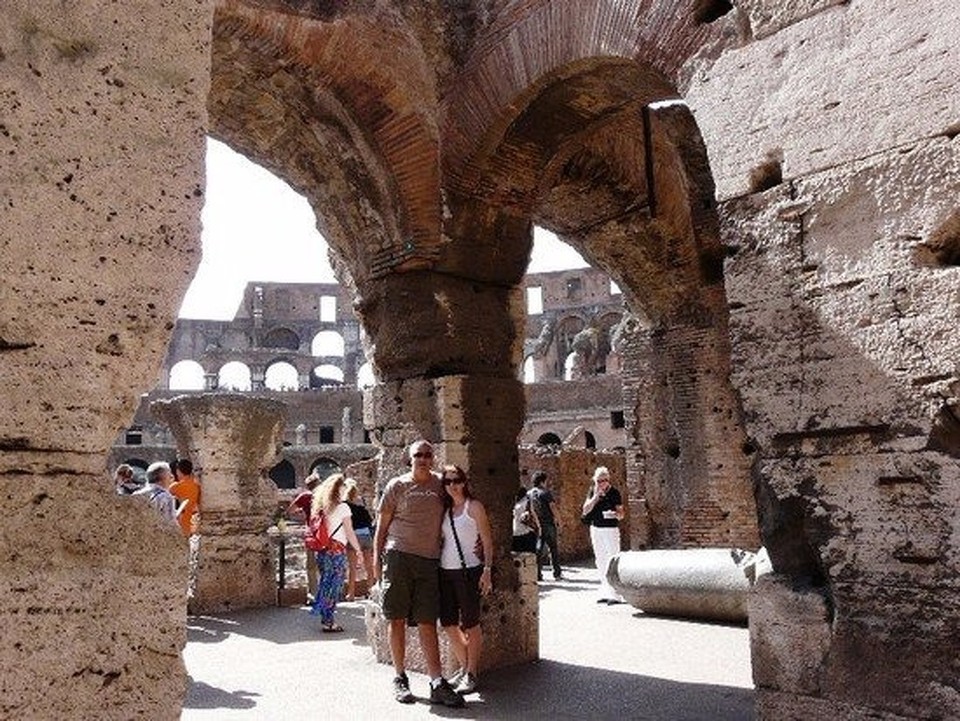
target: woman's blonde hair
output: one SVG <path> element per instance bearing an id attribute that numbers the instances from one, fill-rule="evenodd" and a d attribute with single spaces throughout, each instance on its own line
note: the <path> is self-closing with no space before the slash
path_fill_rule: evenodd
<path id="1" fill-rule="evenodd" d="M 357 482 L 354 478 L 346 478 L 344 485 L 345 489 L 343 498 L 351 502 L 355 502 L 356 497 L 359 495 L 359 490 Z"/>
<path id="2" fill-rule="evenodd" d="M 610 470 L 605 466 L 598 466 L 595 470 L 593 474 L 593 482 L 596 483 L 600 476 L 606 475 L 609 480 L 610 476 Z"/>
<path id="3" fill-rule="evenodd" d="M 345 481 L 345 476 L 341 473 L 334 473 L 327 477 L 313 492 L 313 497 L 311 507 L 311 516 L 318 514 L 323 511 L 331 511 L 340 503 L 343 498 L 342 492 Z"/>

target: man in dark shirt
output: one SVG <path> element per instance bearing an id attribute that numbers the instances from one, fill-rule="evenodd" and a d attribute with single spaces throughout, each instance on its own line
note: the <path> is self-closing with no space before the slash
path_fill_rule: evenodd
<path id="1" fill-rule="evenodd" d="M 547 475 L 543 470 L 538 470 L 533 474 L 532 479 L 533 486 L 528 493 L 533 508 L 540 522 L 541 530 L 541 544 L 538 561 L 538 580 L 542 580 L 542 567 L 546 562 L 546 558 L 548 551 L 553 567 L 553 576 L 556 581 L 562 579 L 562 570 L 559 557 L 558 546 L 558 538 L 555 514 L 556 508 L 556 500 L 553 494 L 547 487 Z"/>

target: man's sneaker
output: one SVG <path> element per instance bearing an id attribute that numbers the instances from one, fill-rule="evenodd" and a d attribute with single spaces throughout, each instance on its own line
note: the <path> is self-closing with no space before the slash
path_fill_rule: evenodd
<path id="1" fill-rule="evenodd" d="M 431 683 L 430 698 L 430 703 L 438 703 L 446 706 L 455 708 L 464 706 L 464 700 L 450 685 L 446 680 L 441 679 L 435 687 Z"/>
<path id="2" fill-rule="evenodd" d="M 466 673 L 459 684 L 456 689 L 457 693 L 463 695 L 473 693 L 477 690 L 477 678 L 475 674 Z"/>
<path id="3" fill-rule="evenodd" d="M 408 704 L 414 702 L 415 698 L 410 690 L 407 675 L 404 673 L 395 677 L 393 681 L 394 692 L 395 698 L 398 702 Z"/>

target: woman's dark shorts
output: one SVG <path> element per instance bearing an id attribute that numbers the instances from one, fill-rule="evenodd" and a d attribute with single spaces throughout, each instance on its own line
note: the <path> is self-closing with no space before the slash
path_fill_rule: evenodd
<path id="1" fill-rule="evenodd" d="M 465 569 L 440 569 L 440 624 L 445 627 L 459 625 L 463 631 L 476 626 L 480 623 L 481 603 L 479 584 L 483 569 L 482 565 Z"/>

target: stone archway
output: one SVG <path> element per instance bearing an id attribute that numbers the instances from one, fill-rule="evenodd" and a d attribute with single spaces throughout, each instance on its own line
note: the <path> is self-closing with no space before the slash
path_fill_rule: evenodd
<path id="1" fill-rule="evenodd" d="M 401 446 L 415 434 L 438 438 L 444 457 L 468 467 L 496 510 L 517 463 L 510 453 L 522 413 L 515 290 L 526 260 L 532 219 L 554 227 L 615 278 L 644 316 L 626 328 L 626 361 L 654 370 L 635 384 L 635 473 L 673 481 L 695 457 L 719 480 L 751 459 L 762 529 L 777 572 L 758 592 L 753 637 L 760 715 L 933 717 L 960 713 L 956 653 L 960 614 L 956 608 L 958 471 L 952 434 L 956 389 L 956 269 L 923 265 L 955 209 L 960 177 L 956 146 L 955 11 L 947 0 L 920 4 L 595 2 L 294 4 L 276 1 L 96 7 L 16 0 L 0 8 L 0 80 L 7 103 L 1 129 L 4 311 L 0 334 L 6 413 L 0 422 L 3 495 L 5 654 L 19 662 L 2 680 L 6 707 L 45 716 L 174 717 L 183 685 L 182 548 L 146 511 L 118 503 L 102 473 L 102 455 L 159 366 L 174 315 L 197 262 L 206 92 L 213 132 L 306 192 L 339 259 L 339 278 L 354 290 L 381 381 L 373 398 L 387 467 L 397 467 Z M 750 436 L 724 460 L 684 441 L 698 434 L 719 446 L 740 433 L 737 404 L 705 372 L 724 377 L 727 357 Z M 681 543 L 697 518 L 670 525 L 665 509 L 685 506 L 665 492 L 650 501 L 653 536 Z M 564 224 L 564 209 L 584 187 L 593 199 L 597 224 Z M 639 145 L 666 176 L 617 163 L 618 157 L 639 157 Z M 523 113 L 541 103 L 563 111 L 538 128 Z M 625 203 L 643 184 L 658 202 L 651 213 Z M 719 207 L 707 191 L 701 132 L 709 149 Z M 149 626 L 126 614 L 134 600 L 157 609 Z M 686 110 L 652 105 L 680 95 L 696 112 L 696 133 Z M 147 537 L 154 551 L 148 559 L 118 554 Z M 651 398 L 668 409 L 660 424 L 643 420 Z M 717 370 L 684 356 L 694 348 L 721 361 Z M 674 282 L 691 293 L 691 308 L 671 297 Z M 503 638 L 503 646 L 536 655 L 522 638 Z M 207 66 L 210 11 L 214 10 L 212 77 Z M 682 261 L 663 275 L 658 249 Z"/>

